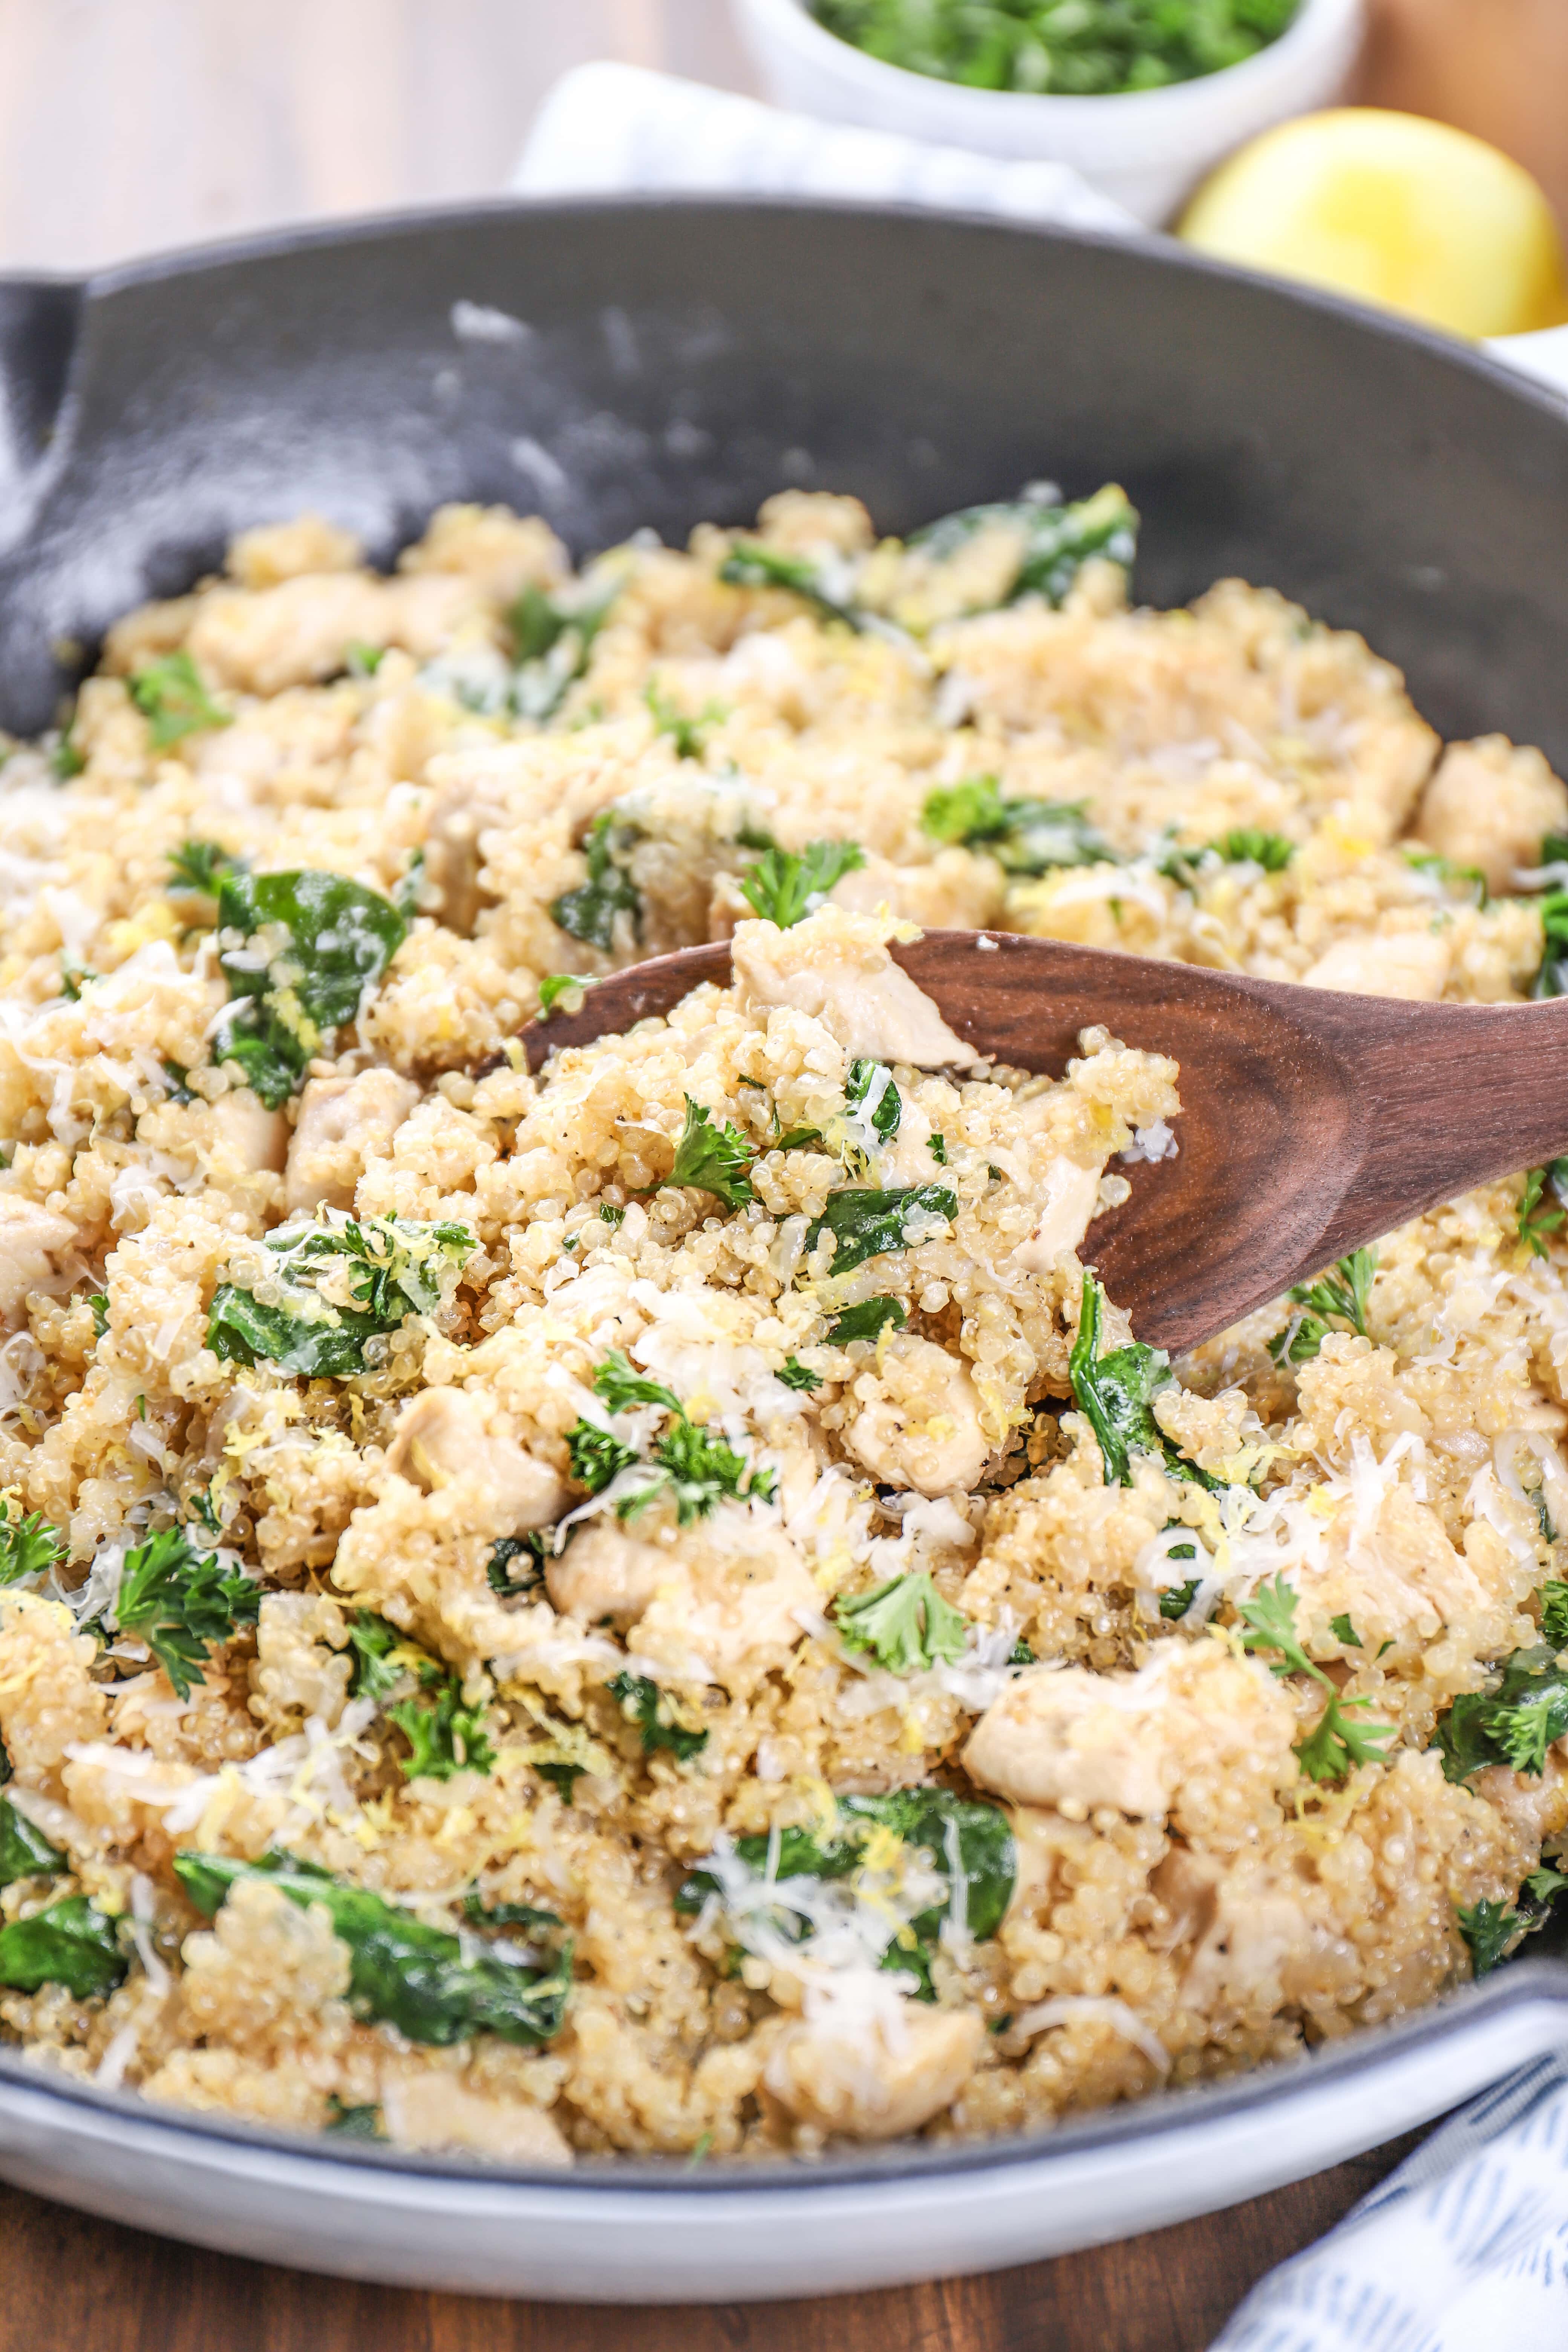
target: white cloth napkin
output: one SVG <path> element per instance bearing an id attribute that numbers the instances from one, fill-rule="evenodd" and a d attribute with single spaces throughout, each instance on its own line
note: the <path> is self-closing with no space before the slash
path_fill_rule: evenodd
<path id="1" fill-rule="evenodd" d="M 601 61 L 574 69 L 554 87 L 540 110 L 510 184 L 514 193 L 537 196 L 638 191 L 802 196 L 900 204 L 1116 232 L 1139 233 L 1139 223 L 1067 165 L 1050 162 L 1008 162 L 872 130 L 832 124 L 644 68 Z"/>
<path id="2" fill-rule="evenodd" d="M 1245 2300 L 1211 2352 L 1563 2352 L 1568 2346 L 1568 2061 L 1553 2056 L 1535 2062 L 1455 2115 L 1317 2245 L 1269 2273 Z"/>

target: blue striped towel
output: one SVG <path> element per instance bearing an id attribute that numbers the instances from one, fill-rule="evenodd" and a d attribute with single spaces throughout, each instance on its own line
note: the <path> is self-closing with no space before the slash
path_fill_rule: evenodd
<path id="1" fill-rule="evenodd" d="M 1211 2352 L 1568 2352 L 1568 2059 L 1552 2056 L 1535 2062 L 1456 2114 L 1317 2245 L 1266 2276 L 1236 2314 Z"/>

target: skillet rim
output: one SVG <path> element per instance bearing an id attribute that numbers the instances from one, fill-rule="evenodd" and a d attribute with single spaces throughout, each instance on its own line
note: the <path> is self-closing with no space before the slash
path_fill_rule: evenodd
<path id="1" fill-rule="evenodd" d="M 1568 1960 L 1542 1956 L 1511 1964 L 1504 1976 L 1465 1987 L 1394 2023 L 1355 2030 L 1342 2042 L 1293 2061 L 1271 2061 L 1219 2083 L 1151 2094 L 1040 2131 L 972 2141 L 910 2139 L 891 2143 L 884 2155 L 692 2166 L 689 2157 L 580 2158 L 571 2170 L 440 2157 L 254 2124 L 152 2102 L 138 2091 L 100 2089 L 89 2079 L 47 2074 L 10 2045 L 0 2045 L 0 2095 L 13 2088 L 60 2109 L 122 2119 L 171 2142 L 205 2140 L 309 2166 L 563 2193 L 791 2197 L 981 2176 L 1141 2142 L 1290 2103 L 1292 2094 L 1340 2088 L 1413 2050 L 1440 2046 L 1479 2022 L 1542 2001 L 1568 2010 Z M 349 247 L 522 217 L 571 219 L 661 213 L 708 217 L 877 219 L 1078 247 L 1237 285 L 1258 301 L 1317 312 L 1360 333 L 1406 347 L 1432 362 L 1488 382 L 1561 427 L 1568 451 L 1568 398 L 1471 344 L 1325 289 L 1224 262 L 1150 230 L 1119 234 L 914 205 L 782 196 L 732 200 L 698 193 L 660 192 L 648 195 L 504 196 L 399 208 L 269 227 L 171 248 L 83 272 L 0 271 L 0 291 L 74 293 L 79 299 L 56 414 L 65 411 L 76 385 L 82 317 L 90 304 L 216 268 L 279 260 L 322 247 Z"/>

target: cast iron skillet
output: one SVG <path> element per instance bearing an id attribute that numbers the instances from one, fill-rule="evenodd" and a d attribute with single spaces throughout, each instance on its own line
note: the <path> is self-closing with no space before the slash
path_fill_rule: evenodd
<path id="1" fill-rule="evenodd" d="M 1447 737 L 1500 730 L 1568 768 L 1568 414 L 1554 398 L 1450 344 L 1335 302 L 1248 278 L 1165 247 L 869 210 L 681 201 L 489 207 L 285 236 L 121 269 L 84 284 L 18 279 L 0 288 L 0 724 L 29 731 L 53 720 L 107 624 L 142 597 L 177 593 L 216 564 L 234 530 L 311 507 L 353 528 L 385 560 L 447 499 L 498 500 L 544 513 L 581 556 L 645 526 L 677 541 L 700 519 L 748 521 L 763 498 L 788 482 L 857 492 L 891 531 L 1048 476 L 1072 495 L 1120 478 L 1145 517 L 1135 585 L 1141 600 L 1174 604 L 1230 572 L 1275 586 L 1405 667 L 1417 704 Z M 1353 2040 L 1320 2063 L 1326 2081 L 1349 2080 L 1426 2037 L 1438 2070 L 1463 2019 L 1568 1999 L 1568 1969 L 1536 1958 L 1426 2018 Z M 840 2179 L 1009 2168 L 1035 2143 L 868 2151 L 826 2171 Z M 1190 2099 L 1109 2112 L 1051 2136 L 1050 2147 L 1089 2151 L 1166 2128 Z M 1193 2095 L 1217 2118 L 1249 2108 L 1265 2134 L 1271 2102 L 1302 2078 L 1293 2068 Z M 367 2150 L 364 2161 L 426 2175 L 503 2177 L 500 2168 Z M 135 2101 L 62 2084 L 57 2109 L 146 2115 Z M 212 2143 L 271 2138 L 239 2123 L 169 2117 Z M 769 2170 L 747 2179 L 821 2189 L 826 2170 Z M 0 2082 L 41 2089 L 37 2073 L 4 2054 Z M 621 2182 L 682 2179 L 639 2164 L 610 2168 Z"/>

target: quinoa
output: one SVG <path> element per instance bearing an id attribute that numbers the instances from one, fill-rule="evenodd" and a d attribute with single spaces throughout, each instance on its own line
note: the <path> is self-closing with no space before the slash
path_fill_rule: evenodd
<path id="1" fill-rule="evenodd" d="M 220 578 L 118 625 L 63 736 L 9 747 L 0 777 L 0 2024 L 37 2062 L 188 2107 L 538 2165 L 619 2151 L 762 2156 L 915 2133 L 984 2137 L 1257 2064 L 1415 2010 L 1511 1950 L 1548 1905 L 1567 1821 L 1567 1304 L 1555 1171 L 1531 1171 L 1445 1205 L 1167 1370 L 1092 1280 L 1095 1215 L 1127 1196 L 1122 1164 L 1181 1149 L 1181 1072 L 1094 1030 L 1060 1078 L 975 1063 L 888 952 L 922 924 L 1015 929 L 1326 987 L 1499 1003 L 1557 985 L 1550 924 L 1568 795 L 1540 754 L 1495 738 L 1444 748 L 1365 644 L 1237 581 L 1174 613 L 1128 608 L 1133 516 L 1115 490 L 1069 509 L 1037 489 L 910 542 L 879 541 L 855 499 L 783 493 L 747 534 L 700 527 L 685 554 L 637 540 L 577 572 L 542 521 L 448 507 L 384 579 L 317 518 L 244 534 Z M 546 1005 L 644 954 L 732 938 L 735 982 L 527 1073 L 516 1033 Z"/>

